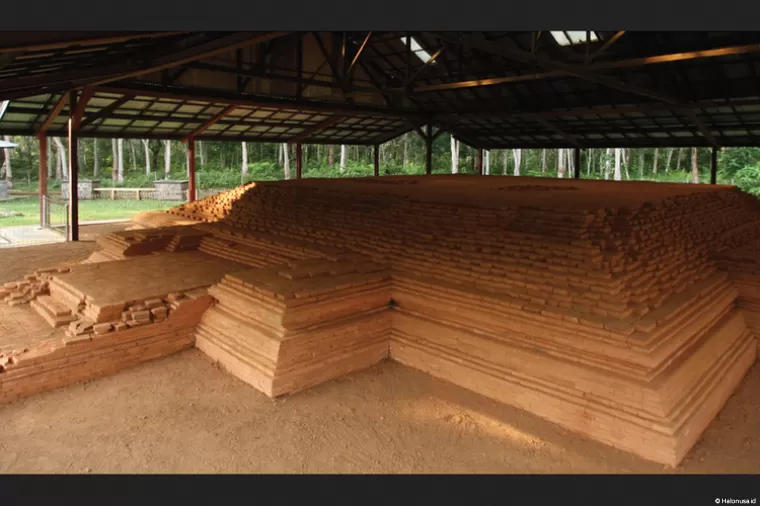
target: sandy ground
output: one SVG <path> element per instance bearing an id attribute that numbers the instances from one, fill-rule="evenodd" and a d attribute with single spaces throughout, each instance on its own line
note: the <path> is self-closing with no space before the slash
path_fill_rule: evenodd
<path id="1" fill-rule="evenodd" d="M 0 473 L 516 473 L 760 473 L 760 368 L 756 365 L 680 467 L 672 470 L 570 433 L 553 424 L 390 361 L 281 400 L 272 400 L 220 369 L 195 349 L 96 380 L 40 395 L 0 407 Z M 84 259 L 95 249 L 95 243 L 81 242 L 0 251 L 0 282 L 15 279 L 34 268 Z M 104 230 L 89 230 L 83 238 Z"/>
<path id="2" fill-rule="evenodd" d="M 195 349 L 104 378 L 55 391 L 0 407 L 0 473 L 444 473 L 656 473 L 673 471 L 569 433 L 536 417 L 492 401 L 393 362 L 385 362 L 370 369 L 281 400 L 271 400 L 220 369 Z M 755 473 L 760 471 L 760 370 L 756 366 L 676 473 Z"/>

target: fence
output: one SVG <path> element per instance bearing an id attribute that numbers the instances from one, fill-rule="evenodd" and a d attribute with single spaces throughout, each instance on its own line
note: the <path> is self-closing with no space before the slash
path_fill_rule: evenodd
<path id="1" fill-rule="evenodd" d="M 42 202 L 42 212 L 43 214 L 42 227 L 51 230 L 61 233 L 66 237 L 68 232 L 69 208 L 69 202 L 59 198 L 48 195 L 44 195 Z"/>

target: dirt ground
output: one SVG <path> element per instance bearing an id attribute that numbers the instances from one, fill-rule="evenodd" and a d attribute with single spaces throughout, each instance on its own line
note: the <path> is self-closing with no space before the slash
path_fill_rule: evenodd
<path id="1" fill-rule="evenodd" d="M 673 470 L 567 432 L 556 425 L 387 360 L 372 368 L 280 400 L 272 400 L 220 369 L 197 350 L 191 350 L 104 378 L 39 395 L 0 408 L 0 473 L 670 473 L 760 473 L 760 368 L 756 365 L 680 467 Z M 14 279 L 37 267 L 82 260 L 94 250 L 95 243 L 85 242 L 0 250 L 0 282 Z"/>

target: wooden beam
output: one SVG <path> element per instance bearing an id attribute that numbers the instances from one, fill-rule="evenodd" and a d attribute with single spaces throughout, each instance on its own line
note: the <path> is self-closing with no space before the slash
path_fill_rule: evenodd
<path id="1" fill-rule="evenodd" d="M 137 77 L 159 71 L 163 69 L 181 65 L 239 49 L 256 45 L 288 35 L 291 32 L 266 32 L 262 33 L 250 32 L 239 32 L 196 46 L 186 49 L 177 53 L 172 53 L 156 59 L 155 64 L 143 69 L 102 80 L 93 84 L 100 85 L 120 80 Z"/>
<path id="2" fill-rule="evenodd" d="M 618 31 L 609 39 L 596 51 L 589 56 L 587 62 L 589 63 L 594 59 L 602 54 L 618 40 L 625 34 L 625 31 Z"/>
<path id="3" fill-rule="evenodd" d="M 444 51 L 445 47 L 441 47 L 421 66 L 408 78 L 404 85 L 405 89 L 409 87 L 414 81 L 418 79 L 423 72 L 428 69 L 431 64 L 437 59 L 440 54 Z"/>
<path id="4" fill-rule="evenodd" d="M 194 138 L 190 138 L 187 142 L 188 146 L 187 157 L 188 155 L 188 201 L 193 203 L 196 199 L 196 166 L 195 147 Z"/>
<path id="5" fill-rule="evenodd" d="M 74 126 L 74 130 L 78 132 L 80 129 L 83 116 L 87 105 L 89 101 L 92 97 L 94 93 L 93 87 L 87 86 L 83 90 L 78 100 L 77 105 L 77 109 L 73 113 Z"/>
<path id="6" fill-rule="evenodd" d="M 150 38 L 156 38 L 177 35 L 185 32 L 135 32 L 129 34 L 123 35 L 93 38 L 77 39 L 66 41 L 54 42 L 38 44 L 30 44 L 0 47 L 0 52 L 4 53 L 9 51 L 16 52 L 24 52 L 53 50 L 76 46 L 85 46 L 115 44 L 135 40 Z"/>
<path id="7" fill-rule="evenodd" d="M 48 173 L 47 166 L 47 137 L 44 133 L 38 136 L 40 153 L 39 157 L 38 178 L 38 190 L 40 210 L 40 226 L 44 228 L 48 225 L 47 220 L 46 204 L 45 202 L 47 194 L 47 177 Z"/>
<path id="8" fill-rule="evenodd" d="M 225 108 L 216 115 L 201 125 L 183 139 L 183 142 L 187 142 L 205 131 L 213 125 L 231 113 L 237 107 L 233 106 L 228 106 Z"/>
<path id="9" fill-rule="evenodd" d="M 375 144 L 374 147 L 373 156 L 374 154 L 374 176 L 377 177 L 379 176 L 379 159 L 380 145 Z"/>
<path id="10" fill-rule="evenodd" d="M 350 75 L 353 69 L 359 58 L 369 41 L 372 35 L 372 32 L 368 32 L 363 42 L 357 51 L 348 68 L 346 74 Z"/>
<path id="11" fill-rule="evenodd" d="M 37 135 L 44 134 L 49 128 L 60 114 L 65 106 L 69 101 L 69 95 L 63 93 L 52 109 L 37 131 Z"/>
<path id="12" fill-rule="evenodd" d="M 710 145 L 714 148 L 720 148 L 720 145 L 717 140 L 712 134 L 709 130 L 704 124 L 698 117 L 695 111 L 691 110 L 686 110 L 685 114 L 697 127 L 702 134 L 708 141 Z"/>
<path id="13" fill-rule="evenodd" d="M 5 101 L 0 101 L 0 120 L 1 122 L 5 114 L 8 109 L 10 102 L 9 100 L 3 100 Z"/>
<path id="14" fill-rule="evenodd" d="M 296 179 L 302 179 L 302 144 L 296 144 Z"/>
<path id="15" fill-rule="evenodd" d="M 346 118 L 343 116 L 333 116 L 313 126 L 308 128 L 287 142 L 291 144 L 299 144 L 301 143 L 310 137 L 322 131 L 323 131 Z"/>
<path id="16" fill-rule="evenodd" d="M 93 114 L 89 115 L 82 119 L 79 127 L 82 128 L 89 125 L 98 119 L 106 117 L 114 111 L 136 97 L 136 93 L 128 93 L 121 98 L 116 100 L 106 107 Z"/>
<path id="17" fill-rule="evenodd" d="M 439 136 L 445 132 L 445 130 L 441 128 L 438 128 L 438 129 L 434 135 L 433 136 L 433 141 L 439 137 Z"/>
<path id="18" fill-rule="evenodd" d="M 78 176 L 78 138 L 76 126 L 75 112 L 77 109 L 77 92 L 73 90 L 68 93 L 69 105 L 68 136 L 68 177 L 69 207 L 68 211 L 69 219 L 68 239 L 75 242 L 79 240 L 79 219 Z"/>
<path id="19" fill-rule="evenodd" d="M 760 53 L 760 44 L 751 44 L 747 45 L 735 46 L 697 51 L 666 54 L 630 59 L 591 63 L 582 67 L 588 71 L 611 70 L 698 59 L 703 59 L 737 55 Z M 552 70 L 553 71 L 540 72 L 484 79 L 480 79 L 421 86 L 413 88 L 410 93 L 418 93 L 496 85 L 547 79 L 565 75 L 562 71 Z M 447 40 L 453 40 L 450 35 Z"/>

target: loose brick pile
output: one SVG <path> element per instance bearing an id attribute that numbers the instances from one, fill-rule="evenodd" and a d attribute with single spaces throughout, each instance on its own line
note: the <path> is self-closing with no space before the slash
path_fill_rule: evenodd
<path id="1" fill-rule="evenodd" d="M 760 277 L 755 269 L 760 238 L 760 203 L 732 187 L 539 179 L 430 176 L 347 180 L 304 180 L 254 184 L 170 210 L 171 216 L 205 222 L 199 225 L 158 229 L 131 242 L 115 236 L 102 242 L 111 257 L 162 252 L 147 258 L 201 254 L 230 264 L 228 268 L 200 262 L 222 280 L 208 288 L 216 302 L 198 325 L 196 345 L 237 375 L 271 397 L 292 392 L 369 365 L 386 356 L 498 400 L 520 407 L 592 438 L 661 463 L 676 465 L 694 444 L 756 359 L 758 323 L 745 324 L 760 312 Z M 88 290 L 50 281 L 50 296 L 87 320 L 73 331 L 92 325 L 93 333 L 114 331 L 114 320 L 134 323 L 131 332 L 164 324 L 147 307 L 154 297 L 166 308 L 167 292 L 158 293 L 161 280 L 144 280 L 151 288 L 140 301 L 122 292 L 115 308 L 82 295 Z M 168 255 L 182 246 L 199 252 Z M 118 287 L 130 283 L 126 277 L 110 281 Z M 119 265 L 135 259 L 102 263 Z"/>

